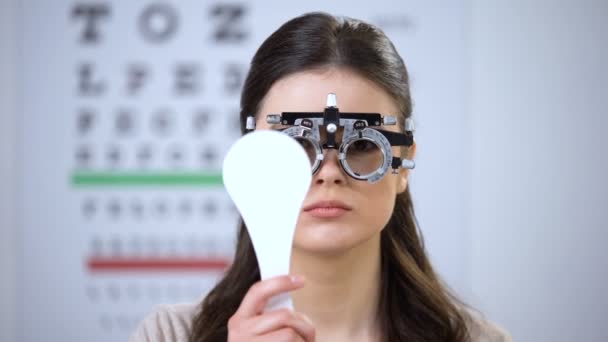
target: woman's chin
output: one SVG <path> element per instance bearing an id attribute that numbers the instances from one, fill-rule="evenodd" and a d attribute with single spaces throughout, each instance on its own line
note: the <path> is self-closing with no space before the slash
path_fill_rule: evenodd
<path id="1" fill-rule="evenodd" d="M 358 231 L 352 227 L 343 226 L 339 224 L 334 224 L 326 223 L 324 224 L 317 224 L 313 226 L 306 226 L 298 227 L 294 238 L 293 247 L 301 252 L 317 254 L 334 254 L 343 252 L 349 250 L 366 238 L 358 234 L 354 234 Z"/>

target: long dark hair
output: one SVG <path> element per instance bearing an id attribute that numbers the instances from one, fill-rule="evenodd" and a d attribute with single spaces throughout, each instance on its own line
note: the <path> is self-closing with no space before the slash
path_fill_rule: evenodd
<path id="1" fill-rule="evenodd" d="M 381 86 L 394 100 L 400 112 L 399 120 L 402 130 L 405 119 L 411 116 L 412 110 L 408 74 L 403 61 L 390 41 L 381 30 L 369 24 L 349 18 L 339 18 L 323 13 L 309 13 L 291 20 L 283 25 L 262 44 L 253 58 L 241 97 L 241 129 L 243 134 L 247 115 L 257 115 L 261 101 L 276 81 L 293 73 L 315 69 L 336 67 L 349 69 Z M 421 233 L 418 228 L 409 189 L 395 197 L 395 207 L 389 222 L 381 234 L 381 292 L 378 310 L 385 341 L 468 341 L 467 316 L 461 304 L 439 279 L 432 267 L 426 254 Z M 245 226 L 241 221 L 234 261 L 220 282 L 213 288 L 200 305 L 199 311 L 194 318 L 190 342 L 215 342 L 227 340 L 227 322 L 237 309 L 249 288 L 261 279 L 254 250 Z"/>

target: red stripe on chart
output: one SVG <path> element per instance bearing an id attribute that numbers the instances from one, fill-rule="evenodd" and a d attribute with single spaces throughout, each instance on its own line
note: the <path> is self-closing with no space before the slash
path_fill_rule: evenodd
<path id="1" fill-rule="evenodd" d="M 132 271 L 144 271 L 148 272 L 165 271 L 224 271 L 230 264 L 229 259 L 211 258 L 180 258 L 176 257 L 166 258 L 123 258 L 113 257 L 109 258 L 97 257 L 92 257 L 87 260 L 87 269 L 92 272 Z"/>

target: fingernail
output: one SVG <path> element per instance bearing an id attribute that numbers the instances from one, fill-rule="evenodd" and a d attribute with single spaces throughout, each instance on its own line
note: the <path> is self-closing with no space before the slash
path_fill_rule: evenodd
<path id="1" fill-rule="evenodd" d="M 293 284 L 298 285 L 302 285 L 304 282 L 304 278 L 302 276 L 296 275 L 291 275 L 290 277 Z"/>

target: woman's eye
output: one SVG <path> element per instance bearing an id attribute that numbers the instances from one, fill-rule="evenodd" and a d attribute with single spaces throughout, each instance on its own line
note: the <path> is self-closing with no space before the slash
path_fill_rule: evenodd
<path id="1" fill-rule="evenodd" d="M 375 144 L 367 140 L 360 140 L 353 143 L 352 147 L 355 151 L 360 152 L 368 152 L 374 150 L 375 150 L 376 146 Z"/>

